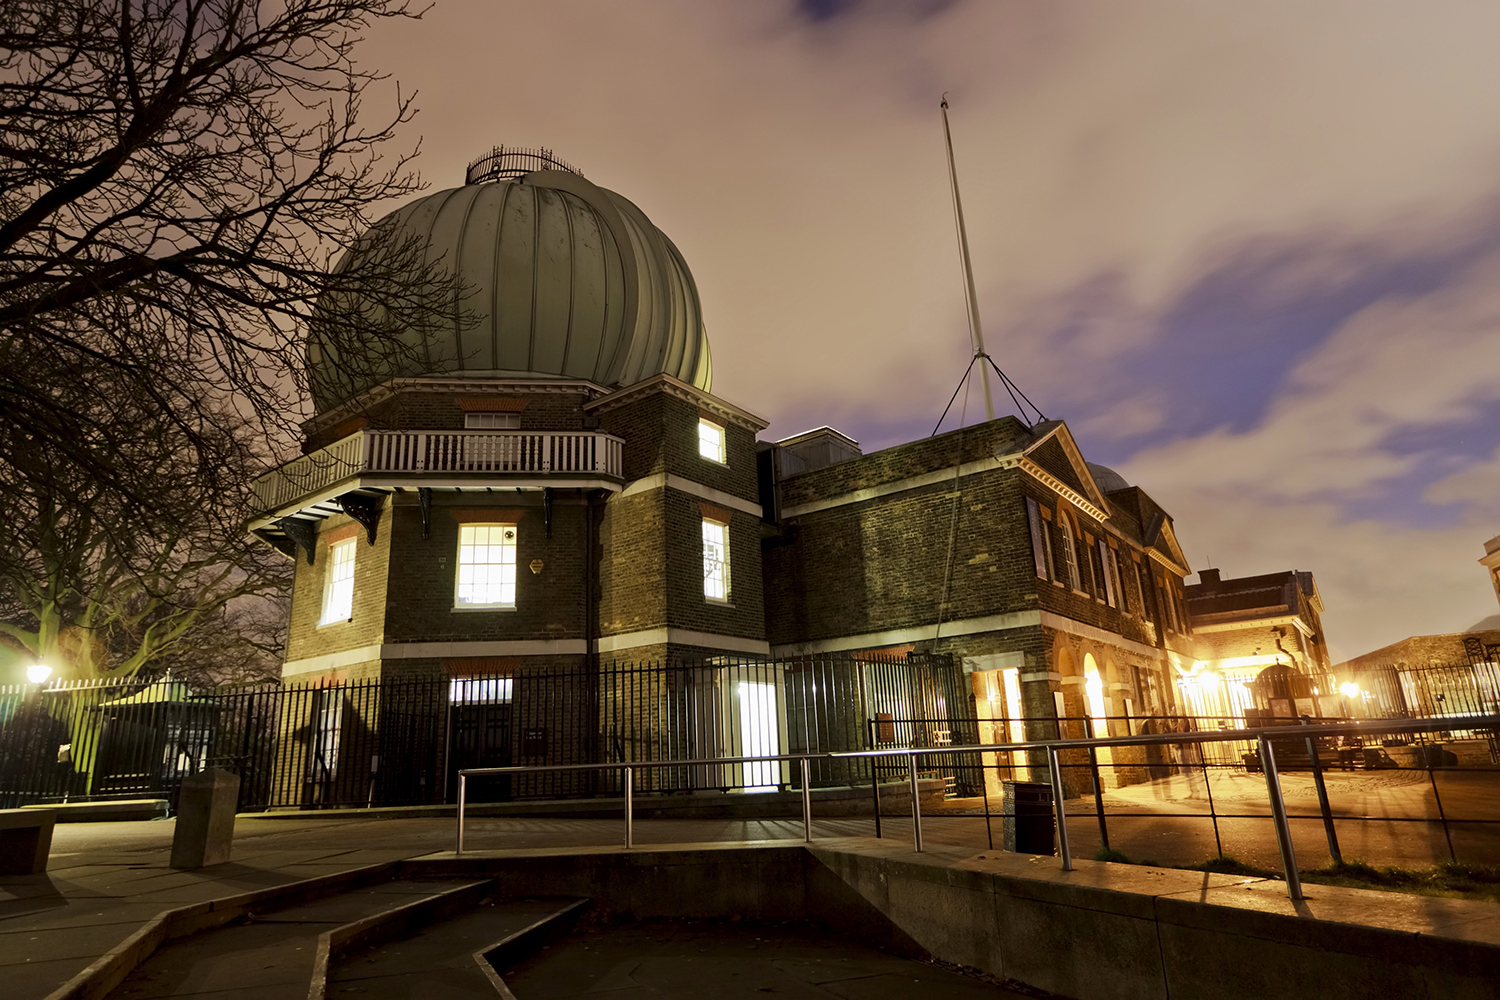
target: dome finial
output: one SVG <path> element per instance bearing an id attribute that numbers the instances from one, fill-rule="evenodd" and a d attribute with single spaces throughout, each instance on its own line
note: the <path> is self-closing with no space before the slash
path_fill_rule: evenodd
<path id="1" fill-rule="evenodd" d="M 534 171 L 545 170 L 559 170 L 582 176 L 581 170 L 557 158 L 551 149 L 543 147 L 534 148 L 510 147 L 496 144 L 491 151 L 475 159 L 467 167 L 465 183 L 471 185 L 506 179 L 518 178 Z"/>

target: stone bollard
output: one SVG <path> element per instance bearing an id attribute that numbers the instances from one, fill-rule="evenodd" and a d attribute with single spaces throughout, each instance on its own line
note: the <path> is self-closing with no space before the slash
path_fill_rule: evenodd
<path id="1" fill-rule="evenodd" d="M 196 868 L 228 862 L 231 857 L 233 833 L 240 780 L 238 776 L 217 767 L 212 767 L 182 780 L 170 865 L 175 868 Z"/>

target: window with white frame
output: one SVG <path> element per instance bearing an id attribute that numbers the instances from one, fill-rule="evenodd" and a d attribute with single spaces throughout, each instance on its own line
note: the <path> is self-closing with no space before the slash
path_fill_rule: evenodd
<path id="1" fill-rule="evenodd" d="M 703 457 L 722 464 L 726 462 L 725 431 L 723 426 L 705 419 L 700 419 L 698 424 L 699 446 L 699 453 Z"/>
<path id="2" fill-rule="evenodd" d="M 520 415 L 516 413 L 499 413 L 482 412 L 465 414 L 465 429 L 520 429 Z"/>
<path id="3" fill-rule="evenodd" d="M 1057 519 L 1062 535 L 1060 547 L 1066 571 L 1067 582 L 1073 591 L 1081 591 L 1081 583 L 1076 549 L 1075 538 L 1070 520 L 1066 514 L 1060 511 Z"/>
<path id="4" fill-rule="evenodd" d="M 728 524 L 705 518 L 702 523 L 704 574 L 704 595 L 709 601 L 728 601 L 730 581 Z"/>
<path id="5" fill-rule="evenodd" d="M 517 529 L 515 524 L 466 524 L 460 525 L 455 606 L 462 608 L 515 608 L 517 583 Z"/>
<path id="6" fill-rule="evenodd" d="M 352 616 L 352 604 L 357 540 L 352 538 L 329 545 L 327 567 L 325 571 L 325 581 L 323 605 L 320 625 L 349 620 Z"/>

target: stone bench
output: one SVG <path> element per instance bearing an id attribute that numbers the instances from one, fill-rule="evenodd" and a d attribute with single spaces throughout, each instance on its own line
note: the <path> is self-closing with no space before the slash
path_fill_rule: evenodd
<path id="1" fill-rule="evenodd" d="M 43 873 L 47 870 L 48 858 L 57 815 L 55 810 L 28 808 L 0 810 L 0 875 L 17 875 Z"/>

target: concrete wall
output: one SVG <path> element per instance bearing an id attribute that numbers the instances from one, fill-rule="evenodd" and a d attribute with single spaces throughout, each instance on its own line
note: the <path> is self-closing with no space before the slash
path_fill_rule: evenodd
<path id="1" fill-rule="evenodd" d="M 1276 998 L 1362 1000 L 1371 997 L 1487 999 L 1500 995 L 1500 917 L 1493 904 L 1317 886 L 1297 905 L 1286 899 L 1283 883 L 1190 872 L 1081 862 L 1073 873 L 1060 872 L 1055 859 L 991 852 L 982 855 L 910 854 L 906 845 L 848 841 L 836 846 L 684 849 L 512 851 L 498 856 L 406 862 L 403 872 L 495 874 L 506 893 L 589 896 L 607 919 L 663 918 L 805 920 L 820 922 L 855 939 L 906 955 L 927 955 L 1078 1000 L 1150 1000 L 1176 998 Z"/>

